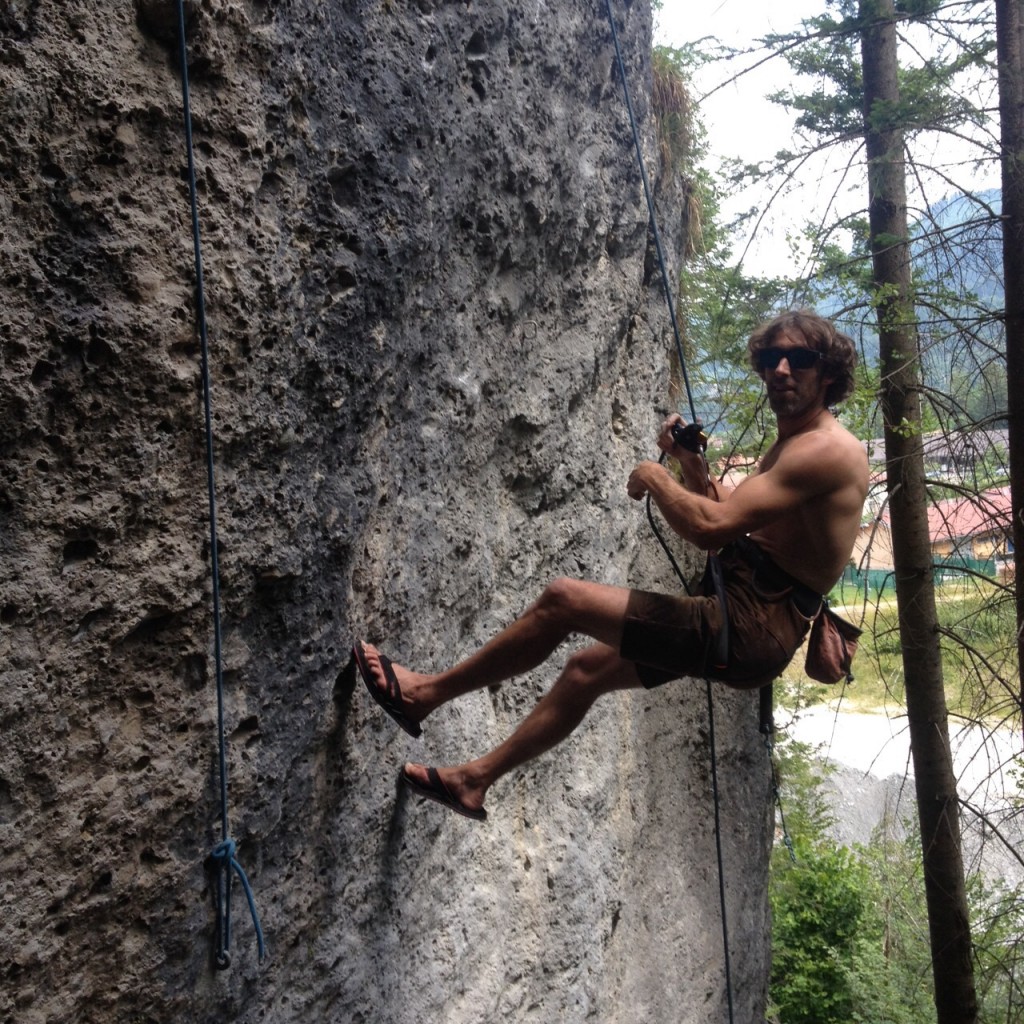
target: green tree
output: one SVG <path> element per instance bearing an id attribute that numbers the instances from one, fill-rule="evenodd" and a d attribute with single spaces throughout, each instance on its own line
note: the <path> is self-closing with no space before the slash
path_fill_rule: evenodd
<path id="1" fill-rule="evenodd" d="M 903 823 L 888 819 L 878 826 L 868 846 L 856 848 L 856 856 L 868 875 L 866 902 L 869 907 L 858 939 L 850 985 L 855 1009 L 851 1020 L 865 1024 L 932 1024 L 935 1012 L 930 982 L 931 962 L 919 835 L 913 831 L 906 837 L 899 836 Z"/>
<path id="2" fill-rule="evenodd" d="M 779 845 L 772 853 L 769 891 L 773 918 L 773 960 L 770 989 L 772 1019 L 780 1024 L 855 1024 L 934 1024 L 931 990 L 922 980 L 929 972 L 929 952 L 919 847 L 894 837 L 896 822 L 878 830 L 869 847 L 839 847 L 830 836 L 835 820 L 823 788 L 828 771 L 805 745 L 784 740 L 777 750 L 785 818 L 794 853 Z"/>
<path id="3" fill-rule="evenodd" d="M 936 1006 L 939 1024 L 971 1024 L 977 1017 L 966 890 L 960 846 L 959 805 L 951 753 L 933 577 L 922 440 L 917 326 L 910 266 L 901 99 L 896 49 L 895 14 L 892 0 L 860 0 L 863 83 L 863 127 L 868 165 L 869 216 L 879 334 L 887 478 L 905 686 L 920 826 L 931 939 Z"/>
<path id="4" fill-rule="evenodd" d="M 853 1019 L 854 1001 L 851 981 L 858 938 L 866 911 L 867 873 L 848 849 L 817 844 L 805 848 L 794 863 L 777 866 L 773 889 L 773 957 L 771 979 L 771 999 L 783 1024 L 846 1024 Z"/>
<path id="5" fill-rule="evenodd" d="M 788 1024 L 829 1024 L 849 1021 L 854 1007 L 849 981 L 857 938 L 865 910 L 864 891 L 866 876 L 854 863 L 849 851 L 835 848 L 826 835 L 835 821 L 822 791 L 823 769 L 811 756 L 808 746 L 786 741 L 775 750 L 783 802 L 787 809 L 785 823 L 793 850 L 778 844 L 772 852 L 769 894 L 773 922 L 772 961 L 770 996 L 774 1018 Z"/>
<path id="6" fill-rule="evenodd" d="M 774 924 L 770 1019 L 780 1024 L 807 1021 L 852 1024 L 934 1024 L 935 1016 L 931 978 L 931 956 L 920 837 L 912 821 L 886 816 L 866 844 L 840 849 L 831 836 L 836 823 L 824 784 L 830 772 L 806 745 L 784 740 L 776 749 L 786 822 L 795 855 L 779 844 L 772 854 L 769 890 Z M 1024 932 L 1024 886 L 985 881 L 975 875 L 967 889 L 974 923 L 980 1024 L 1016 1024 L 1024 1013 L 1024 960 L 1018 953 L 1018 939 Z"/>

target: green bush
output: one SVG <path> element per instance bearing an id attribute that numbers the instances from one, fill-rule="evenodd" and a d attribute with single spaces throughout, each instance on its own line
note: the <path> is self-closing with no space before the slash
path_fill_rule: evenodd
<path id="1" fill-rule="evenodd" d="M 794 858 L 781 843 L 773 850 L 769 891 L 773 919 L 772 966 L 770 983 L 771 1019 L 777 1024 L 933 1024 L 935 1016 L 931 962 L 919 834 L 911 823 L 903 822 L 907 835 L 895 839 L 891 822 L 883 822 L 867 846 L 837 847 L 827 834 L 834 821 L 822 792 L 822 769 L 805 745 L 787 742 L 778 749 L 779 777 Z M 1024 887 L 984 883 L 977 875 L 968 879 L 980 1024 L 1003 1024 L 1024 1019 Z"/>
<path id="2" fill-rule="evenodd" d="M 857 941 L 865 914 L 864 895 L 868 888 L 867 873 L 848 848 L 828 849 L 821 843 L 799 852 L 797 862 L 784 862 L 773 870 L 772 899 L 773 921 L 773 959 L 771 975 L 771 994 L 776 1013 L 784 1024 L 847 1024 L 853 1019 L 854 1003 L 851 982 Z"/>

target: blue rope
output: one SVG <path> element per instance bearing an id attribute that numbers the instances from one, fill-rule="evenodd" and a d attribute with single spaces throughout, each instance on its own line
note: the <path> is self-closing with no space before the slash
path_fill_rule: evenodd
<path id="1" fill-rule="evenodd" d="M 197 318 L 200 338 L 205 424 L 209 509 L 215 669 L 218 715 L 219 762 L 222 840 L 210 854 L 218 869 L 217 890 L 217 919 L 218 947 L 215 961 L 219 969 L 226 969 L 230 964 L 231 869 L 239 875 L 248 900 L 257 935 L 260 960 L 266 955 L 263 935 L 248 879 L 235 857 L 236 845 L 229 836 L 226 737 L 225 728 L 221 614 L 212 411 L 208 335 L 206 318 L 197 193 L 197 180 L 194 156 L 184 6 L 184 0 L 178 0 L 180 54 L 185 135 L 188 163 L 196 285 Z"/>
<path id="2" fill-rule="evenodd" d="M 237 874 L 246 896 L 255 927 L 260 961 L 264 959 L 266 951 L 263 933 L 255 903 L 254 895 L 246 874 L 235 856 L 236 844 L 231 838 L 216 845 L 210 855 L 219 865 L 221 872 L 228 875 L 231 869 Z M 226 917 L 222 924 L 224 935 L 223 949 L 226 954 L 230 946 L 230 918 Z"/>

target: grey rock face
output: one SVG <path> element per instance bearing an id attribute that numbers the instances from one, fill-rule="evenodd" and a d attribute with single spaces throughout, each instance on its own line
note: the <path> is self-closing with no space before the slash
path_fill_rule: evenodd
<path id="1" fill-rule="evenodd" d="M 0 2 L 0 414 L 3 424 L 0 476 L 0 721 L 0 1020 L 14 1022 L 257 1022 L 707 1021 L 725 1018 L 703 683 L 606 698 L 565 746 L 498 784 L 484 828 L 395 793 L 395 773 L 406 758 L 452 763 L 494 744 L 532 704 L 559 666 L 445 707 L 428 720 L 423 743 L 409 741 L 356 687 L 347 654 L 355 635 L 378 641 L 396 660 L 430 670 L 463 655 L 513 617 L 556 574 L 670 586 L 639 509 L 624 493 L 629 468 L 648 454 L 667 385 L 667 316 L 648 261 L 647 219 L 601 4 L 192 0 L 187 8 L 213 388 L 231 833 L 253 885 L 270 952 L 260 967 L 244 899 L 235 885 L 231 970 L 212 971 L 212 888 L 204 862 L 221 835 L 203 424 L 174 4 L 157 0 Z M 719 692 L 716 703 L 737 1020 L 758 1020 L 764 1004 L 769 783 L 752 696 Z M 646 103 L 650 10 L 637 2 L 619 10 L 637 110 L 653 157 Z"/>

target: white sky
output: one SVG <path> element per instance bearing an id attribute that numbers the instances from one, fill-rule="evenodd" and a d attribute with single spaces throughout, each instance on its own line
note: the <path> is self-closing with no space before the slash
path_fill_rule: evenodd
<path id="1" fill-rule="evenodd" d="M 662 10 L 656 14 L 656 43 L 679 45 L 713 35 L 726 46 L 742 49 L 754 46 L 758 38 L 773 32 L 781 33 L 798 29 L 802 19 L 822 13 L 824 0 L 713 0 L 705 5 L 666 0 Z M 790 136 L 790 116 L 779 106 L 764 99 L 765 94 L 785 85 L 787 66 L 780 60 L 775 60 L 718 91 L 701 104 L 701 116 L 712 140 L 713 149 L 723 155 L 740 154 L 749 159 L 771 156 Z M 730 68 L 711 67 L 703 69 L 696 83 L 699 96 L 756 59 L 730 62 Z"/>
<path id="2" fill-rule="evenodd" d="M 708 134 L 712 167 L 719 158 L 739 157 L 751 163 L 768 160 L 779 150 L 789 146 L 792 136 L 792 116 L 780 106 L 765 99 L 766 94 L 784 87 L 789 77 L 787 64 L 777 58 L 716 91 L 718 84 L 761 59 L 753 55 L 723 64 L 702 68 L 694 83 L 700 118 Z M 825 0 L 713 0 L 706 4 L 667 0 L 655 17 L 655 43 L 678 46 L 712 35 L 723 44 L 740 50 L 755 47 L 757 39 L 771 33 L 783 33 L 799 29 L 802 19 L 822 13 Z M 806 195 L 796 203 L 776 202 L 744 264 L 748 270 L 769 273 L 791 263 L 785 236 L 793 216 L 802 217 L 809 212 L 810 202 Z M 764 196 L 748 194 L 726 204 L 724 212 L 764 206 Z"/>
<path id="3" fill-rule="evenodd" d="M 788 66 L 778 57 L 720 89 L 715 88 L 742 69 L 758 62 L 763 53 L 701 68 L 694 83 L 700 118 L 707 130 L 711 154 L 707 164 L 713 171 L 719 159 L 737 157 L 752 163 L 768 161 L 782 148 L 800 149 L 792 140 L 792 114 L 765 99 L 766 94 L 786 87 L 790 77 Z M 722 44 L 739 49 L 753 48 L 765 34 L 799 31 L 802 20 L 825 12 L 825 0 L 715 0 L 705 4 L 664 0 L 663 9 L 655 14 L 655 43 L 678 46 L 714 35 Z M 852 149 L 843 154 L 838 152 L 806 166 L 784 196 L 773 202 L 743 263 L 748 273 L 779 274 L 803 269 L 798 258 L 793 257 L 786 239 L 787 229 L 800 228 L 808 220 L 823 216 L 828 203 L 835 202 L 844 213 L 866 207 L 862 173 L 855 173 L 846 184 L 855 186 L 851 192 L 845 190 L 842 174 Z M 997 165 L 966 171 L 956 164 L 954 145 L 947 136 L 931 144 L 954 178 L 965 178 L 975 187 L 998 186 Z M 726 216 L 754 207 L 763 212 L 768 194 L 762 187 L 725 201 L 723 212 Z M 937 199 L 951 190 L 944 183 L 929 187 L 930 199 Z"/>

